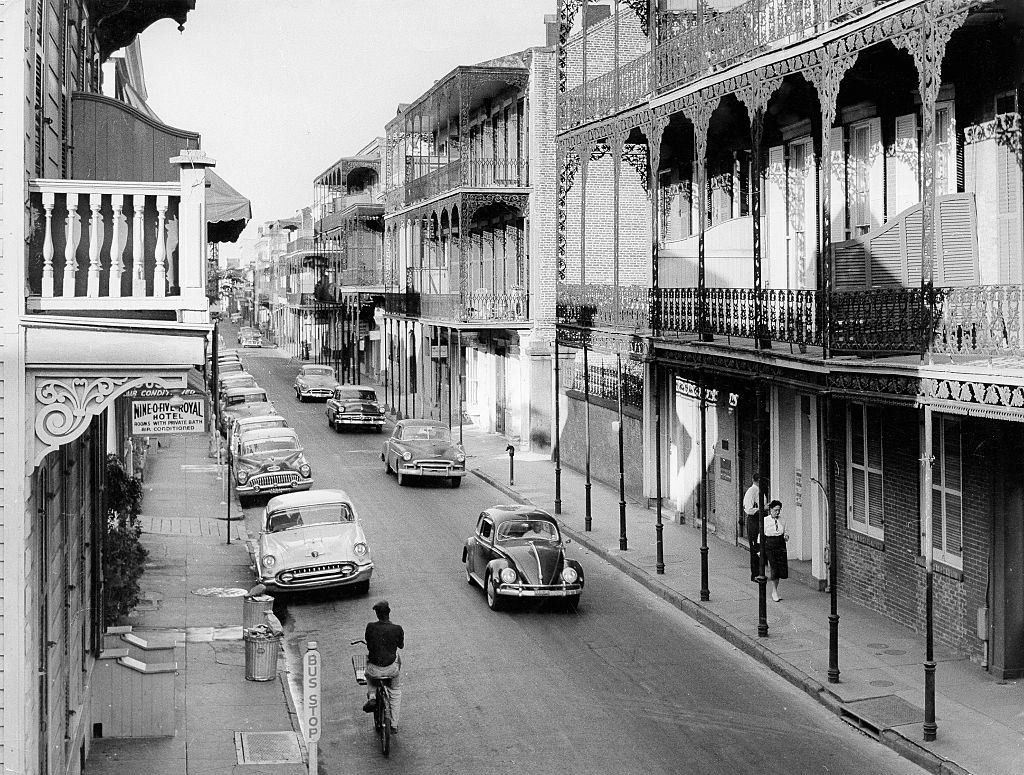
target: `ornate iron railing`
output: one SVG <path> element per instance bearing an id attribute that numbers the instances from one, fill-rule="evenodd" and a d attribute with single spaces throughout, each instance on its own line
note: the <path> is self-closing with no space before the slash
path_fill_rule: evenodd
<path id="1" fill-rule="evenodd" d="M 441 164 L 437 162 L 423 163 L 420 167 L 427 166 L 428 170 L 405 184 L 400 195 L 392 195 L 388 209 L 396 209 L 399 201 L 405 206 L 450 192 L 460 187 L 479 188 L 520 188 L 529 186 L 529 171 L 528 158 L 479 159 L 463 159 Z"/>
<path id="2" fill-rule="evenodd" d="M 485 289 L 479 289 L 470 293 L 464 308 L 463 320 L 486 321 L 524 321 L 529 319 L 529 295 L 525 290 L 517 289 L 502 293 L 498 293 Z"/>
<path id="3" fill-rule="evenodd" d="M 935 323 L 932 334 L 931 347 L 933 352 L 951 355 L 973 354 L 986 355 L 1020 354 L 1024 349 L 1024 315 L 1022 311 L 1022 290 L 1020 285 L 987 285 L 961 288 L 943 288 L 935 290 Z"/>
<path id="4" fill-rule="evenodd" d="M 783 45 L 788 45 L 817 36 L 834 25 L 848 20 L 851 16 L 863 13 L 889 0 L 749 0 L 726 11 L 717 11 L 700 1 L 696 11 L 659 15 L 661 42 L 654 50 L 655 92 L 660 93 L 679 87 L 696 78 L 727 67 Z"/>
<path id="5" fill-rule="evenodd" d="M 588 121 L 602 118 L 636 106 L 647 100 L 650 94 L 649 77 L 651 58 L 649 53 L 644 53 L 629 62 L 569 90 L 559 98 L 557 116 L 559 130 L 565 131 Z"/>
<path id="6" fill-rule="evenodd" d="M 924 292 L 919 288 L 878 288 L 869 290 L 832 293 L 830 300 L 829 336 L 832 350 L 844 352 L 868 352 L 913 353 L 922 351 L 925 333 L 929 328 L 930 309 Z"/>
<path id="7" fill-rule="evenodd" d="M 644 331 L 650 328 L 650 313 L 653 296 L 650 288 L 643 286 L 616 286 L 601 284 L 575 284 L 559 283 L 557 290 L 556 318 L 559 323 L 586 327 L 603 327 L 627 328 L 637 331 Z"/>
<path id="8" fill-rule="evenodd" d="M 584 371 L 582 361 L 578 359 L 575 363 L 569 388 L 579 393 L 589 392 L 590 396 L 617 402 L 619 386 L 618 363 L 599 363 L 589 362 L 587 371 L 588 381 L 584 383 Z M 622 359 L 622 399 L 624 405 L 639 408 L 643 406 L 644 381 L 644 368 L 643 363 L 629 359 Z"/>
<path id="9" fill-rule="evenodd" d="M 820 325 L 819 292 L 812 290 L 766 289 L 762 293 L 762 336 L 775 341 L 804 345 L 818 345 L 822 343 Z"/>

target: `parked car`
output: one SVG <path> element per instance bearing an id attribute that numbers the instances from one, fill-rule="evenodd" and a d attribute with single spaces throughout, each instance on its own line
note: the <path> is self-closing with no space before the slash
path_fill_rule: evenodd
<path id="1" fill-rule="evenodd" d="M 217 367 L 219 376 L 229 373 L 244 371 L 244 367 L 239 361 L 228 359 L 218 361 Z"/>
<path id="2" fill-rule="evenodd" d="M 233 456 L 232 465 L 236 491 L 243 506 L 254 496 L 309 490 L 313 481 L 311 467 L 305 457 L 295 429 L 278 427 L 248 430 L 241 433 L 237 440 L 237 453 Z"/>
<path id="3" fill-rule="evenodd" d="M 233 323 L 238 323 L 241 319 L 241 314 L 237 312 L 230 313 L 229 319 Z"/>
<path id="4" fill-rule="evenodd" d="M 520 505 L 496 505 L 480 513 L 474 534 L 467 539 L 462 555 L 466 568 L 467 581 L 484 589 L 488 606 L 493 610 L 499 610 L 507 600 L 527 598 L 561 600 L 567 609 L 576 611 L 584 586 L 584 572 L 579 562 L 566 556 L 565 545 L 570 542 L 562 538 L 557 522 L 549 513 L 535 507 Z"/>
<path id="5" fill-rule="evenodd" d="M 378 402 L 375 390 L 371 388 L 349 385 L 340 385 L 335 388 L 332 396 L 328 399 L 325 411 L 328 425 L 337 432 L 346 427 L 368 427 L 382 432 L 385 422 L 385 415 Z"/>
<path id="6" fill-rule="evenodd" d="M 221 417 L 221 432 L 224 436 L 236 417 L 272 414 L 276 414 L 276 410 L 270 402 L 265 391 L 261 388 L 229 388 L 222 392 Z"/>
<path id="7" fill-rule="evenodd" d="M 365 594 L 368 590 L 373 566 L 367 541 L 353 504 L 345 491 L 324 489 L 276 496 L 267 503 L 258 537 L 250 546 L 253 565 L 261 583 L 271 592 L 275 593 L 335 587 L 350 587 L 354 592 Z"/>
<path id="8" fill-rule="evenodd" d="M 384 444 L 381 457 L 387 473 L 396 473 L 399 486 L 404 486 L 410 476 L 422 478 L 447 479 L 453 487 L 459 487 L 465 472 L 465 453 L 461 446 L 452 441 L 450 430 L 447 426 L 435 420 L 411 419 L 398 422 L 392 434 Z"/>
<path id="9" fill-rule="evenodd" d="M 312 399 L 329 400 L 338 384 L 334 370 L 331 366 L 321 365 L 302 365 L 294 381 L 293 386 L 296 398 L 300 403 Z"/>
<path id="10" fill-rule="evenodd" d="M 234 418 L 227 431 L 228 449 L 229 456 L 235 456 L 238 451 L 238 444 L 242 433 L 252 430 L 271 428 L 287 428 L 288 424 L 284 417 L 274 414 L 238 417 Z"/>
<path id="11" fill-rule="evenodd" d="M 263 346 L 262 335 L 257 329 L 250 327 L 244 327 L 239 330 L 238 339 L 243 348 L 250 347 L 255 347 L 259 348 Z"/>
<path id="12" fill-rule="evenodd" d="M 250 374 L 244 371 L 235 371 L 220 375 L 218 380 L 219 392 L 222 396 L 224 390 L 230 387 L 259 387 L 254 377 Z"/>

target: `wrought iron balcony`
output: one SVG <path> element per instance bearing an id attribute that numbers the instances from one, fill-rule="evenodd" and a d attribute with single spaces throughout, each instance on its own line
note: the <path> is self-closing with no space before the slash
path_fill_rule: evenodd
<path id="1" fill-rule="evenodd" d="M 651 58 L 648 52 L 633 60 L 570 90 L 560 97 L 558 104 L 558 130 L 566 131 L 591 120 L 597 120 L 641 104 L 647 100 L 650 95 L 649 75 Z"/>
<path id="2" fill-rule="evenodd" d="M 449 162 L 429 157 L 411 157 L 406 161 L 417 176 L 401 187 L 388 192 L 386 196 L 386 208 L 391 211 L 463 188 L 479 189 L 522 188 L 529 186 L 529 167 L 527 158 L 491 159 L 462 159 Z"/>
<path id="3" fill-rule="evenodd" d="M 180 217 L 181 183 L 107 182 L 75 180 L 32 180 L 29 186 L 33 228 L 26 256 L 28 289 L 26 309 L 30 312 L 90 312 L 95 313 L 133 311 L 192 311 L 199 313 L 207 309 L 203 261 L 200 255 L 186 252 L 182 247 L 205 243 L 205 230 L 200 234 L 201 224 Z"/>
<path id="4" fill-rule="evenodd" d="M 653 290 L 644 286 L 616 286 L 604 284 L 576 284 L 560 283 L 557 288 L 556 319 L 558 323 L 584 327 L 604 327 L 629 329 L 638 332 L 647 332 L 650 328 L 650 314 L 653 297 Z"/>
<path id="5" fill-rule="evenodd" d="M 470 294 L 464 301 L 458 293 L 423 293 L 411 291 L 384 294 L 385 300 L 385 312 L 402 316 L 454 323 L 478 322 L 482 323 L 525 322 L 529 320 L 529 295 L 525 291 L 515 290 L 503 293 L 496 293 L 483 288 Z"/>
<path id="6" fill-rule="evenodd" d="M 700 1 L 695 12 L 659 13 L 659 25 L 662 42 L 654 50 L 654 92 L 659 94 L 683 86 L 696 79 L 773 50 L 819 36 L 825 31 L 892 0 L 749 0 L 729 10 L 719 12 Z"/>

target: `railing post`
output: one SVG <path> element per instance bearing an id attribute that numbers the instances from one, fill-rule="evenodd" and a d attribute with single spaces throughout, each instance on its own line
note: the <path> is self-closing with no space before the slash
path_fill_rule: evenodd
<path id="1" fill-rule="evenodd" d="M 89 228 L 89 266 L 87 278 L 87 297 L 94 298 L 99 297 L 100 261 L 100 253 L 102 238 L 102 224 L 100 211 L 102 202 L 102 194 L 92 192 L 89 196 L 90 215 Z"/>
<path id="2" fill-rule="evenodd" d="M 157 195 L 157 220 L 156 233 L 154 282 L 153 297 L 166 297 L 167 285 L 166 246 L 166 213 L 169 203 L 169 198 L 165 195 Z"/>
<path id="3" fill-rule="evenodd" d="M 42 192 L 42 201 L 44 212 L 45 226 L 43 248 L 43 267 L 41 295 L 46 298 L 53 297 L 54 288 L 53 259 L 54 252 L 52 214 L 55 202 L 55 194 L 51 192 Z"/>
<path id="4" fill-rule="evenodd" d="M 144 246 L 144 224 L 145 196 L 136 193 L 133 197 L 134 216 L 133 225 L 133 246 L 132 251 L 133 265 L 132 297 L 146 297 L 145 259 Z"/>
<path id="5" fill-rule="evenodd" d="M 183 298 L 183 306 L 204 320 L 206 308 L 206 270 L 208 241 L 206 235 L 206 169 L 215 166 L 216 161 L 201 150 L 183 150 L 169 161 L 179 166 L 180 194 L 178 209 L 179 229 L 177 251 L 177 268 L 172 264 L 167 275 L 171 286 L 179 288 L 178 293 L 192 301 L 186 302 Z"/>
<path id="6" fill-rule="evenodd" d="M 67 210 L 65 258 L 65 263 L 62 290 L 62 295 L 69 298 L 75 296 L 76 276 L 78 267 L 76 255 L 81 235 L 81 219 L 78 213 L 78 195 L 74 193 L 67 193 Z"/>
<path id="7" fill-rule="evenodd" d="M 112 214 L 112 231 L 109 261 L 110 265 L 108 287 L 108 296 L 116 298 L 121 296 L 121 283 L 124 269 L 123 254 L 126 242 L 125 219 L 123 212 L 124 194 L 113 194 L 111 198 Z"/>

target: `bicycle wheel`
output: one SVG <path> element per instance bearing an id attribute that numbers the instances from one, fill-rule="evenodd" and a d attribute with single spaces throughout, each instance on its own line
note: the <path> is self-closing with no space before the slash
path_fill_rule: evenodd
<path id="1" fill-rule="evenodd" d="M 391 718 L 388 693 L 386 688 L 382 688 L 378 690 L 379 704 L 382 709 L 381 714 L 380 742 L 382 755 L 386 757 L 389 756 L 390 748 L 391 722 Z"/>
<path id="2" fill-rule="evenodd" d="M 373 720 L 374 730 L 378 735 L 380 734 L 384 718 L 384 712 L 383 693 L 379 684 L 376 689 L 375 700 L 375 706 L 373 714 Z"/>

